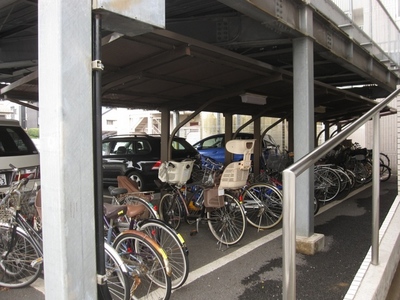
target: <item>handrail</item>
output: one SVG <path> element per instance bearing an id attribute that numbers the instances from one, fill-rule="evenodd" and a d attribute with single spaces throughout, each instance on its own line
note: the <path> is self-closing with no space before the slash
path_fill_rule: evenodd
<path id="1" fill-rule="evenodd" d="M 295 202 L 296 178 L 305 171 L 311 167 L 314 163 L 360 127 L 362 125 L 372 118 L 374 118 L 374 128 L 379 122 L 379 112 L 400 93 L 400 89 L 397 89 L 381 102 L 375 106 L 351 125 L 332 138 L 327 141 L 283 171 L 283 266 L 283 300 L 296 300 L 296 263 L 295 258 L 296 250 L 295 246 L 296 240 L 296 207 Z M 376 222 L 377 217 L 375 215 L 379 213 L 379 210 L 374 212 L 374 207 L 376 207 L 373 202 L 373 219 L 372 230 L 373 234 L 372 243 L 372 256 L 377 253 L 378 245 L 378 238 L 375 237 L 378 233 L 379 222 Z M 373 195 L 379 195 L 379 178 L 374 174 L 374 178 L 378 178 L 377 180 L 373 180 Z M 373 153 L 379 153 L 379 138 L 374 137 Z M 379 172 L 379 159 L 373 159 L 373 171 Z M 379 136 L 379 130 L 374 129 L 374 134 Z M 380 199 L 372 199 L 377 203 Z M 377 259 L 373 259 L 373 263 L 377 263 Z"/>

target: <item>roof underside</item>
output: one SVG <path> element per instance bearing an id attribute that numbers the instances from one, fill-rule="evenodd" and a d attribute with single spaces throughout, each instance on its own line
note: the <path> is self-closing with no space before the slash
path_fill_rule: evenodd
<path id="1" fill-rule="evenodd" d="M 171 110 L 198 110 L 236 114 L 259 115 L 282 118 L 290 116 L 293 108 L 293 38 L 301 36 L 295 29 L 286 28 L 268 13 L 261 17 L 267 20 L 261 20 L 253 10 L 232 5 L 243 1 L 187 0 L 166 0 L 166 30 L 162 29 L 132 37 L 103 30 L 102 62 L 104 67 L 102 79 L 103 106 L 157 110 L 167 107 Z M 394 90 L 398 81 L 397 75 L 389 70 L 384 74 L 385 80 L 380 80 L 380 74 L 364 71 L 352 62 L 333 54 L 318 39 L 314 46 L 315 104 L 317 108 L 316 121 L 338 121 L 356 118 L 376 104 L 373 99 L 386 97 Z M 0 29 L 0 81 L 12 84 L 0 86 L 4 97 L 11 100 L 35 102 L 39 101 L 37 81 L 38 52 L 37 39 L 37 0 L 18 1 L 6 0 L 0 4 L 0 18 L 2 25 Z M 240 95 L 247 92 L 267 96 L 267 105 L 262 106 L 242 103 Z M 368 65 L 385 66 L 372 56 L 368 60 Z M 314 13 L 315 24 L 327 22 L 323 17 Z M 346 91 L 336 88 L 344 86 L 360 86 Z M 289 1 L 295 8 L 302 1 Z M 287 14 L 291 11 L 288 5 Z"/>

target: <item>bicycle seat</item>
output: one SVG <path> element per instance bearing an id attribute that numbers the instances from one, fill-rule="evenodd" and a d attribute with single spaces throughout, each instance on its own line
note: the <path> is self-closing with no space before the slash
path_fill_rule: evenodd
<path id="1" fill-rule="evenodd" d="M 111 196 L 117 196 L 123 194 L 125 194 L 129 191 L 125 188 L 121 188 L 117 187 L 109 186 L 108 190 L 109 190 Z"/>
<path id="2" fill-rule="evenodd" d="M 116 219 L 126 214 L 128 209 L 127 206 L 128 205 L 113 205 L 108 203 L 104 203 L 103 206 L 103 212 L 105 216 L 109 219 Z"/>
<path id="3" fill-rule="evenodd" d="M 130 218 L 134 218 L 138 216 L 140 216 L 146 211 L 146 207 L 144 205 L 140 204 L 135 204 L 131 205 L 127 205 L 127 210 L 126 215 Z"/>

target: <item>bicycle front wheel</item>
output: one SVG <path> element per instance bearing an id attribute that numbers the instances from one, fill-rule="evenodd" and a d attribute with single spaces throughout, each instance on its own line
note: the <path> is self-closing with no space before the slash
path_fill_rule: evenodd
<path id="1" fill-rule="evenodd" d="M 106 243 L 104 244 L 105 250 L 105 258 L 106 280 L 108 289 L 113 300 L 128 300 L 130 297 L 130 286 L 128 278 L 128 272 L 126 267 L 122 260 L 119 256 L 115 249 L 110 246 L 110 245 Z"/>
<path id="2" fill-rule="evenodd" d="M 242 194 L 247 221 L 253 226 L 259 229 L 267 229 L 276 226 L 282 219 L 282 213 L 283 209 L 282 204 L 283 197 L 279 189 L 272 185 L 260 183 L 252 185 L 245 190 Z"/>
<path id="3" fill-rule="evenodd" d="M 171 293 L 171 270 L 167 256 L 164 250 L 152 239 L 144 233 L 134 230 L 127 230 L 119 235 L 114 242 L 113 246 L 121 257 L 127 268 L 131 282 L 130 295 L 131 299 L 144 299 L 142 300 L 153 299 L 168 300 Z"/>
<path id="4" fill-rule="evenodd" d="M 159 205 L 159 209 L 160 219 L 164 221 L 169 225 L 176 230 L 179 228 L 181 221 L 182 209 L 177 194 L 165 194 L 161 199 Z"/>
<path id="5" fill-rule="evenodd" d="M 39 250 L 35 246 L 28 235 L 17 227 L 13 235 L 13 228 L 4 224 L 0 225 L 0 226 L 0 253 L 1 257 L 0 264 L 0 286 L 15 288 L 25 287 L 31 284 L 38 278 L 42 271 L 42 258 Z"/>
<path id="6" fill-rule="evenodd" d="M 181 287 L 185 282 L 189 273 L 189 267 L 188 250 L 185 242 L 182 236 L 161 220 L 146 220 L 140 223 L 139 222 L 138 230 L 144 232 L 156 241 L 166 253 L 172 270 L 172 290 Z"/>
<path id="7" fill-rule="evenodd" d="M 244 235 L 245 230 L 246 226 L 246 219 L 245 212 L 242 206 L 237 199 L 232 196 L 228 194 L 224 194 L 224 206 L 217 208 L 207 208 L 207 214 L 208 224 L 211 231 L 215 238 L 222 244 L 228 245 L 232 245 L 237 243 L 241 240 Z"/>

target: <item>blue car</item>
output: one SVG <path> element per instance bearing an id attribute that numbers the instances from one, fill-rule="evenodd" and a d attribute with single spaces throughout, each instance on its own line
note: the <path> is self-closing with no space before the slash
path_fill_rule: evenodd
<path id="1" fill-rule="evenodd" d="M 225 159 L 225 134 L 216 134 L 203 139 L 193 144 L 193 147 L 200 153 L 202 157 L 209 157 L 216 161 L 220 163 L 224 163 Z M 254 139 L 254 135 L 249 133 L 238 133 L 235 139 Z M 233 161 L 239 161 L 243 159 L 243 155 L 233 154 Z M 267 147 L 265 139 L 263 148 Z"/>

